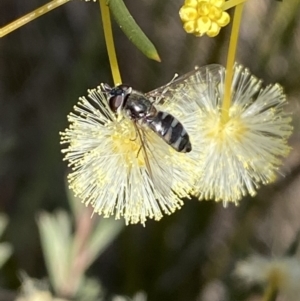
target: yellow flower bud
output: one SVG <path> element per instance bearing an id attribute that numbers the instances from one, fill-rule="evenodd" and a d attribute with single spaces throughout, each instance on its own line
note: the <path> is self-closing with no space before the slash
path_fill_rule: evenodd
<path id="1" fill-rule="evenodd" d="M 217 19 L 221 18 L 223 12 L 222 9 L 221 9 L 217 7 L 213 6 L 210 10 L 210 11 L 208 15 L 209 18 L 213 20 L 219 20 Z"/>
<path id="2" fill-rule="evenodd" d="M 198 16 L 197 11 L 195 8 L 187 6 L 183 6 L 180 10 L 179 13 L 180 17 L 183 22 L 191 21 L 192 20 L 196 20 Z"/>
<path id="3" fill-rule="evenodd" d="M 230 21 L 230 17 L 228 13 L 226 12 L 222 12 L 222 13 L 221 17 L 217 20 L 216 21 L 219 26 L 223 27 L 227 25 Z"/>
<path id="4" fill-rule="evenodd" d="M 187 6 L 196 8 L 198 4 L 198 0 L 185 0 L 185 5 L 183 6 Z"/>
<path id="5" fill-rule="evenodd" d="M 216 22 L 212 22 L 212 23 L 209 30 L 205 33 L 210 37 L 213 37 L 217 36 L 221 28 Z"/>
<path id="6" fill-rule="evenodd" d="M 196 25 L 196 32 L 202 35 L 206 33 L 210 28 L 211 24 L 211 20 L 208 17 L 204 16 L 202 17 L 198 19 L 197 18 Z"/>
<path id="7" fill-rule="evenodd" d="M 192 33 L 196 36 L 201 36 L 205 34 L 211 37 L 215 36 L 220 32 L 220 27 L 224 27 L 229 23 L 230 19 L 228 13 L 224 12 L 222 8 L 226 0 L 185 0 L 185 3 L 182 7 L 179 12 L 180 17 L 183 23 L 184 30 L 188 33 Z"/>
<path id="8" fill-rule="evenodd" d="M 198 15 L 200 16 L 204 16 L 209 14 L 211 7 L 212 6 L 208 3 L 201 1 L 198 5 Z"/>
<path id="9" fill-rule="evenodd" d="M 196 26 L 195 25 L 195 21 L 187 21 L 189 22 L 185 22 L 183 26 L 184 30 L 188 33 L 194 33 L 195 31 Z"/>

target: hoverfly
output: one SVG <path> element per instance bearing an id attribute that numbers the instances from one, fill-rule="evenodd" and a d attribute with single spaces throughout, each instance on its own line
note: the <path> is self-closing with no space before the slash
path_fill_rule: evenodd
<path id="1" fill-rule="evenodd" d="M 115 113 L 120 113 L 120 111 L 124 111 L 125 115 L 134 122 L 139 124 L 143 124 L 147 126 L 164 140 L 168 144 L 174 149 L 179 152 L 190 152 L 192 148 L 188 133 L 180 122 L 172 115 L 166 112 L 157 110 L 153 103 L 146 97 L 146 95 L 136 90 L 133 90 L 132 87 L 125 85 L 119 85 L 112 88 L 108 84 L 103 84 L 102 87 L 104 91 L 108 93 L 108 102 L 111 110 Z"/>
<path id="2" fill-rule="evenodd" d="M 144 129 L 146 127 L 150 129 L 168 145 L 178 152 L 183 153 L 188 153 L 192 151 L 192 146 L 188 132 L 180 120 L 165 110 L 161 111 L 157 106 L 161 105 L 167 102 L 172 103 L 178 103 L 179 107 L 186 104 L 195 109 L 197 106 L 197 98 L 202 97 L 208 89 L 208 81 L 214 84 L 209 86 L 217 88 L 217 86 L 220 82 L 220 73 L 223 67 L 219 65 L 210 65 L 199 68 L 197 67 L 192 71 L 180 77 L 175 76 L 173 80 L 167 84 L 145 94 L 133 89 L 131 86 L 122 84 L 111 88 L 107 83 L 101 85 L 103 91 L 107 96 L 107 101 L 111 111 L 118 115 L 122 115 L 132 121 L 134 125 L 141 144 L 141 148 L 144 154 L 146 165 L 150 176 L 154 182 L 156 177 L 152 173 L 151 163 L 148 156 L 156 162 L 155 157 L 157 156 L 155 148 L 151 148 Z M 194 114 L 192 110 L 187 114 Z M 182 110 L 186 109 L 182 107 Z"/>
<path id="3" fill-rule="evenodd" d="M 180 121 L 170 113 L 158 110 L 155 106 L 155 104 L 164 102 L 166 98 L 175 98 L 188 96 L 189 98 L 200 97 L 206 87 L 202 85 L 211 79 L 207 77 L 215 77 L 216 84 L 220 76 L 218 74 L 222 67 L 219 65 L 214 64 L 199 68 L 197 67 L 192 71 L 180 77 L 175 76 L 171 82 L 165 85 L 145 94 L 132 88 L 131 86 L 122 84 L 111 88 L 108 84 L 102 84 L 102 89 L 108 96 L 108 103 L 111 110 L 117 114 L 125 113 L 125 116 L 138 125 L 146 125 L 174 149 L 179 152 L 186 153 L 191 151 L 192 147 L 188 133 Z"/>

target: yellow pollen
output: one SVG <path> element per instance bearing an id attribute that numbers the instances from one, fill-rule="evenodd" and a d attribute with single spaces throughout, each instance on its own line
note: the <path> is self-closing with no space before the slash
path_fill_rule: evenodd
<path id="1" fill-rule="evenodd" d="M 246 128 L 243 123 L 239 117 L 232 117 L 230 120 L 225 123 L 222 122 L 221 118 L 208 118 L 208 122 L 207 127 L 209 129 L 207 132 L 207 138 L 213 139 L 218 143 L 222 143 L 225 141 L 240 141 L 246 131 Z"/>
<path id="2" fill-rule="evenodd" d="M 113 144 L 113 151 L 117 154 L 122 155 L 129 166 L 135 163 L 140 167 L 145 166 L 145 161 L 140 140 L 138 135 L 131 121 L 125 120 L 123 122 L 117 125 L 119 126 L 114 126 L 114 131 L 111 137 Z"/>

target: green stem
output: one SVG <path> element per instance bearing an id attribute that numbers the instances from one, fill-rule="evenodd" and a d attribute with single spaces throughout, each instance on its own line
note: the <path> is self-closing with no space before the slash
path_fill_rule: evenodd
<path id="1" fill-rule="evenodd" d="M 240 26 L 242 14 L 244 3 L 243 3 L 236 6 L 235 9 L 232 28 L 227 58 L 226 70 L 225 81 L 225 86 L 224 97 L 222 107 L 222 112 L 221 119 L 224 124 L 229 120 L 229 111 L 231 104 L 231 91 L 234 68 L 234 65 L 236 52 Z"/>
<path id="2" fill-rule="evenodd" d="M 227 10 L 244 2 L 248 0 L 229 0 L 227 1 L 226 1 L 222 7 L 223 10 Z"/>
<path id="3" fill-rule="evenodd" d="M 12 32 L 30 22 L 43 15 L 60 6 L 70 1 L 71 0 L 54 0 L 38 8 L 33 11 L 14 21 L 1 28 L 0 29 L 0 38 Z"/>
<path id="4" fill-rule="evenodd" d="M 106 1 L 104 0 L 99 0 L 100 6 L 103 25 L 104 33 L 110 64 L 113 80 L 115 85 L 121 84 L 122 82 L 117 59 L 116 54 L 113 37 L 111 23 L 109 7 L 106 5 Z"/>

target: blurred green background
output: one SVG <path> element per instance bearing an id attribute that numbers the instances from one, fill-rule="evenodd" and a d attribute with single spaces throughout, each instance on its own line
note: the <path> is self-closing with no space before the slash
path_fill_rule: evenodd
<path id="1" fill-rule="evenodd" d="M 231 205 L 224 209 L 220 202 L 187 200 L 183 208 L 170 216 L 165 216 L 160 222 L 148 221 L 145 228 L 140 225 L 124 227 L 121 233 L 91 266 L 86 273 L 102 282 L 107 297 L 116 294 L 131 295 L 140 290 L 146 291 L 149 300 L 197 300 L 201 301 L 242 300 L 252 300 L 253 291 L 242 290 L 231 274 L 237 261 L 253 254 L 282 256 L 296 240 L 300 226 L 300 118 L 300 2 L 296 0 L 249 0 L 245 6 L 236 61 L 246 66 L 266 84 L 278 82 L 284 86 L 289 102 L 287 109 L 293 113 L 294 133 L 290 140 L 293 150 L 285 161 L 274 184 L 261 188 L 255 198 L 245 197 L 238 207 Z M 74 0 L 10 34 L 0 40 L 0 211 L 9 216 L 9 223 L 1 241 L 10 242 L 13 247 L 13 254 L 0 271 L 0 285 L 5 291 L 14 292 L 21 285 L 17 274 L 21 269 L 33 278 L 42 278 L 47 276 L 36 220 L 38 214 L 43 210 L 50 212 L 59 208 L 69 210 L 68 196 L 65 187 L 66 163 L 62 161 L 58 133 L 67 126 L 67 115 L 80 96 L 86 95 L 87 89 L 96 87 L 102 82 L 112 83 L 98 3 Z M 214 63 L 225 64 L 230 32 L 230 25 L 223 29 L 217 38 L 197 38 L 184 32 L 178 14 L 183 0 L 126 0 L 126 5 L 140 26 L 156 46 L 162 60 L 160 64 L 144 57 L 127 39 L 114 22 L 114 34 L 118 58 L 123 81 L 142 91 L 149 91 L 168 82 L 176 72 L 182 74 L 198 66 Z M 0 27 L 46 3 L 37 0 L 0 0 Z M 0 291 L 0 300 L 11 300 L 3 298 Z M 96 215 L 92 219 L 102 219 Z M 86 210 L 83 204 L 81 210 Z"/>

